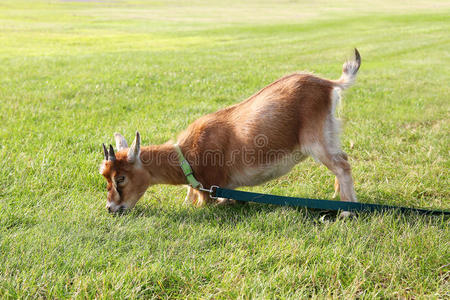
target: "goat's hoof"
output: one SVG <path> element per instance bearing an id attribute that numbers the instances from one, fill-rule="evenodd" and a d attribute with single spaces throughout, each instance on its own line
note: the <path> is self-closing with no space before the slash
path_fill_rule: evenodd
<path id="1" fill-rule="evenodd" d="M 343 211 L 339 214 L 339 218 L 345 218 L 354 217 L 357 215 L 353 212 L 347 211 Z"/>
<path id="2" fill-rule="evenodd" d="M 218 198 L 216 204 L 216 206 L 224 206 L 231 205 L 235 204 L 235 200 L 230 199 L 226 198 Z"/>

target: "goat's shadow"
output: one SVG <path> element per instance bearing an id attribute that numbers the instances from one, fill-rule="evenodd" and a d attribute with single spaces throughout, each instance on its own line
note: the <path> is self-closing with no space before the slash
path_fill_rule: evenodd
<path id="1" fill-rule="evenodd" d="M 177 207 L 173 209 L 166 207 L 161 207 L 150 205 L 138 207 L 131 213 L 139 217 L 157 217 L 163 215 L 175 222 L 181 222 L 189 224 L 213 224 L 231 226 L 248 223 L 250 219 L 253 219 L 279 211 L 294 211 L 299 213 L 299 217 L 307 222 L 314 223 L 334 219 L 338 217 L 337 212 L 329 211 L 323 211 L 297 207 L 280 206 L 267 204 L 251 203 L 227 205 L 222 206 L 214 205 L 198 208 L 190 206 Z"/>

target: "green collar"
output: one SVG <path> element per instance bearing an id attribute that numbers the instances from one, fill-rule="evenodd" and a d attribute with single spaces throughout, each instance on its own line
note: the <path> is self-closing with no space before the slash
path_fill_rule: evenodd
<path id="1" fill-rule="evenodd" d="M 197 189 L 202 187 L 202 184 L 194 177 L 192 169 L 189 163 L 185 158 L 178 144 L 178 143 L 174 145 L 176 151 L 178 155 L 179 163 L 180 161 L 180 166 L 184 174 L 185 175 L 189 185 Z"/>

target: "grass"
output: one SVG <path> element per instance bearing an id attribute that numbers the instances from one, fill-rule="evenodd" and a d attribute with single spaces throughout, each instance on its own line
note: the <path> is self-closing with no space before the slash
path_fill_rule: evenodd
<path id="1" fill-rule="evenodd" d="M 448 218 L 393 214 L 363 214 L 354 219 L 342 220 L 318 212 L 266 205 L 194 208 L 182 205 L 185 191 L 183 187 L 153 186 L 132 212 L 119 217 L 105 213 L 105 181 L 97 172 L 102 157 L 101 142 L 113 143 L 112 133 L 118 131 L 131 140 L 136 129 L 140 130 L 144 144 L 161 143 L 173 138 L 197 117 L 239 101 L 281 76 L 297 70 L 309 70 L 329 78 L 338 78 L 343 60 L 357 46 L 364 58 L 357 84 L 346 93 L 340 115 L 344 121 L 343 146 L 350 156 L 359 201 L 440 209 L 450 209 L 449 154 L 449 22 L 450 8 L 447 2 L 409 1 L 407 6 L 400 3 L 361 1 L 342 2 L 250 1 L 222 5 L 222 1 L 195 2 L 135 1 L 1 1 L 0 6 L 0 298 L 299 298 L 307 297 L 378 298 L 449 298 L 450 285 L 450 234 Z M 284 195 L 331 198 L 334 179 L 328 170 L 309 159 L 284 177 L 250 190 Z"/>

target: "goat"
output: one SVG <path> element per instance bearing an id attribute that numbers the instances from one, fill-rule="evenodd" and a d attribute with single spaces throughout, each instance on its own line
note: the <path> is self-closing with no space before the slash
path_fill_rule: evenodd
<path id="1" fill-rule="evenodd" d="M 357 201 L 354 189 L 350 165 L 346 154 L 342 151 L 339 138 L 340 125 L 335 116 L 335 110 L 340 98 L 340 92 L 353 84 L 361 63 L 360 53 L 355 48 L 355 58 L 344 63 L 342 76 L 337 80 L 326 80 L 311 74 L 297 73 L 285 76 L 268 85 L 244 101 L 197 119 L 178 137 L 177 142 L 186 159 L 191 166 L 197 180 L 206 188 L 216 185 L 224 188 L 233 189 L 243 186 L 255 186 L 286 174 L 298 163 L 308 156 L 315 157 L 336 175 L 335 192 L 339 191 L 341 201 Z M 137 132 L 133 144 L 129 147 L 124 137 L 118 133 L 114 133 L 117 150 L 116 154 L 111 144 L 108 150 L 103 144 L 104 159 L 99 172 L 107 179 L 107 209 L 112 212 L 133 208 L 149 186 L 156 184 L 186 185 L 188 183 L 179 163 L 177 153 L 172 142 L 142 147 L 139 132 Z M 186 200 L 198 206 L 213 202 L 226 203 L 227 199 L 212 200 L 207 192 L 189 187 Z"/>

